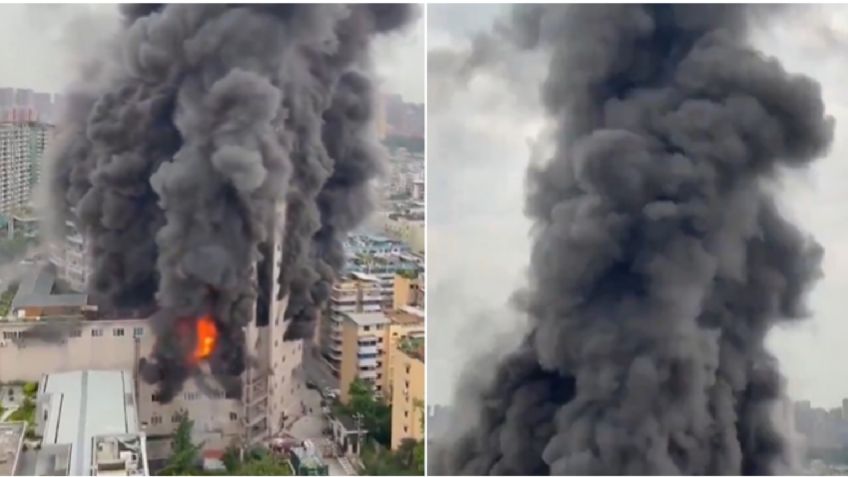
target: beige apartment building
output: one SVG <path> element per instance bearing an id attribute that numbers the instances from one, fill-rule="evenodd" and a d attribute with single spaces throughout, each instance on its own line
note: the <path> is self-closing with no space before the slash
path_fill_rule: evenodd
<path id="1" fill-rule="evenodd" d="M 384 366 L 384 358 L 383 354 L 385 334 L 390 324 L 390 320 L 381 312 L 351 313 L 343 313 L 342 336 L 342 349 L 339 381 L 340 387 L 340 398 L 343 403 L 348 403 L 350 384 L 357 378 L 370 383 L 377 393 L 382 393 Z"/>
<path id="2" fill-rule="evenodd" d="M 178 411 L 186 410 L 195 424 L 195 440 L 204 442 L 206 449 L 222 449 L 234 442 L 258 442 L 279 434 L 300 410 L 300 400 L 296 393 L 301 386 L 302 341 L 282 341 L 288 323 L 283 319 L 288 298 L 277 300 L 278 280 L 270 280 L 270 306 L 262 320 L 253 320 L 246 330 L 246 348 L 253 364 L 243 375 L 244 388 L 241 399 L 226 395 L 210 377 L 187 380 L 181 393 L 172 402 L 165 404 L 158 401 L 155 388 L 135 376 L 140 427 L 147 434 L 151 459 L 161 458 L 156 452 L 169 452 L 167 445 L 157 447 L 155 443 L 175 432 Z M 81 311 L 77 316 L 56 317 L 47 315 L 20 317 L 13 315 L 0 320 L 0 381 L 39 381 L 42 375 L 65 371 L 135 369 L 140 358 L 151 354 L 155 341 L 148 320 L 141 318 L 109 320 L 101 319 L 87 319 Z M 271 277 L 276 277 L 283 247 L 275 243 L 272 258 L 257 265 L 273 267 Z M 28 296 L 29 304 L 37 303 L 38 297 Z M 271 236 L 283 237 L 282 231 Z"/>
<path id="3" fill-rule="evenodd" d="M 371 275 L 359 273 L 350 273 L 334 284 L 331 291 L 328 310 L 321 316 L 318 336 L 321 353 L 336 377 L 340 377 L 340 372 L 342 360 L 343 324 L 347 313 L 372 313 L 381 311 L 381 290 L 379 279 Z"/>
<path id="4" fill-rule="evenodd" d="M 425 305 L 424 273 L 420 273 L 413 277 L 407 274 L 398 273 L 394 275 L 393 290 L 393 309 L 398 310 L 407 307 L 415 307 L 423 309 Z"/>
<path id="5" fill-rule="evenodd" d="M 397 342 L 397 357 L 394 364 L 393 376 L 391 431 L 391 447 L 394 451 L 399 448 L 404 439 L 420 440 L 424 438 L 425 362 L 424 338 L 405 337 Z"/>
<path id="6" fill-rule="evenodd" d="M 391 401 L 392 394 L 395 364 L 398 360 L 399 351 L 398 346 L 399 342 L 407 337 L 424 339 L 425 333 L 425 317 L 422 309 L 410 307 L 401 307 L 403 308 L 386 313 L 389 323 L 384 336 L 383 369 L 384 367 L 382 389 L 387 401 Z"/>

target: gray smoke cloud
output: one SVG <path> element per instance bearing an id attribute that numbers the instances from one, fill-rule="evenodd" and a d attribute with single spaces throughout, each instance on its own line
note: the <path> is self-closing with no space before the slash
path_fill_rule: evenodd
<path id="1" fill-rule="evenodd" d="M 327 298 L 329 285 L 341 265 L 341 239 L 372 210 L 369 184 L 381 169 L 383 153 L 371 128 L 374 102 L 369 51 L 374 36 L 403 27 L 415 12 L 412 6 L 400 5 L 123 5 L 124 27 L 116 39 L 114 53 L 80 72 L 85 79 L 72 89 L 50 162 L 51 206 L 63 212 L 54 222 L 72 217 L 89 240 L 93 261 L 92 293 L 104 309 L 150 309 L 158 340 L 154 355 L 140 367 L 147 380 L 162 383 L 161 397 L 168 401 L 196 369 L 186 361 L 192 350 L 185 339 L 197 317 L 211 313 L 219 329 L 219 343 L 209 362 L 213 374 L 230 387 L 246 365 L 243 328 L 253 317 L 254 302 L 268 303 L 269 277 L 256 275 L 255 265 L 270 257 L 271 243 L 282 244 L 281 295 L 289 294 L 287 340 L 310 337 L 317 312 Z M 276 204 L 286 202 L 285 235 L 275 238 Z"/>
<path id="2" fill-rule="evenodd" d="M 549 72 L 542 88 L 542 102 L 557 128 L 554 157 L 528 170 L 526 214 L 535 222 L 528 285 L 515 296 L 515 306 L 529 318 L 529 330 L 519 348 L 498 363 L 494 379 L 459 390 L 463 405 L 476 404 L 477 424 L 431 446 L 432 474 L 562 474 L 725 475 L 786 473 L 793 458 L 773 410 L 784 389 L 777 362 L 764 345 L 765 336 L 777 323 L 805 319 L 804 293 L 819 276 L 823 249 L 781 216 L 767 184 L 786 168 L 804 167 L 829 149 L 835 122 L 826 114 L 818 84 L 806 76 L 791 74 L 746 44 L 748 10 L 737 6 L 624 5 L 618 6 L 516 6 L 507 40 L 549 53 Z"/>

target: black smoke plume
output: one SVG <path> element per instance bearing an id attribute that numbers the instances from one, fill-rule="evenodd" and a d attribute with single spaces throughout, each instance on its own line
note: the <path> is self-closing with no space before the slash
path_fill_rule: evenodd
<path id="1" fill-rule="evenodd" d="M 84 70 L 87 80 L 73 89 L 52 160 L 53 207 L 76 222 L 90 243 L 93 262 L 91 292 L 101 307 L 117 310 L 156 307 L 151 321 L 158 340 L 154 354 L 140 369 L 148 380 L 161 383 L 161 399 L 170 400 L 193 370 L 186 358 L 192 353 L 181 333 L 199 316 L 211 313 L 219 329 L 219 344 L 209 361 L 212 373 L 228 384 L 245 368 L 244 328 L 251 320 L 257 299 L 261 310 L 268 310 L 268 285 L 257 290 L 257 281 L 282 283 L 281 296 L 289 295 L 287 340 L 310 337 L 317 311 L 326 298 L 329 283 L 341 265 L 341 239 L 371 211 L 370 182 L 381 169 L 382 153 L 371 127 L 374 88 L 371 82 L 370 45 L 376 35 L 398 29 L 410 20 L 414 8 L 404 5 L 190 5 L 125 5 L 123 27 L 115 40 L 114 54 Z M 264 267 L 257 279 L 255 265 L 271 258 L 272 244 L 282 245 L 283 257 L 279 277 L 268 277 Z M 276 204 L 286 202 L 285 217 L 277 217 Z M 284 221 L 284 232 L 278 237 L 274 223 Z"/>
<path id="2" fill-rule="evenodd" d="M 515 8 L 511 34 L 525 48 L 542 48 L 550 54 L 549 72 L 542 89 L 542 103 L 558 127 L 556 150 L 550 160 L 529 170 L 526 209 L 534 224 L 529 283 L 514 301 L 529 318 L 530 329 L 521 347 L 501 362 L 494 382 L 476 393 L 477 425 L 435 445 L 431 460 L 436 474 L 562 474 L 725 475 L 785 473 L 791 464 L 786 440 L 774 419 L 773 408 L 783 392 L 782 374 L 763 342 L 773 325 L 806 317 L 804 294 L 821 273 L 822 248 L 782 217 L 767 186 L 783 169 L 804 167 L 827 151 L 833 135 L 833 119 L 827 116 L 818 84 L 805 76 L 790 73 L 746 43 L 748 11 L 735 5 L 524 6 Z"/>

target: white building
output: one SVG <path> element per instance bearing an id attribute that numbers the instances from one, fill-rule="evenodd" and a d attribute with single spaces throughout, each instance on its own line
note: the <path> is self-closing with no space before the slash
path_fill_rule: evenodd
<path id="1" fill-rule="evenodd" d="M 65 475 L 85 476 L 106 475 L 149 476 L 146 446 L 146 438 L 139 425 L 133 376 L 129 371 L 91 371 L 85 370 L 47 374 L 40 381 L 37 412 L 38 424 L 38 434 L 42 436 L 41 447 L 35 460 L 34 475 L 56 475 L 52 472 L 43 472 L 39 468 L 54 460 L 46 457 L 61 456 L 64 463 Z"/>
<path id="2" fill-rule="evenodd" d="M 40 164 L 42 155 L 50 139 L 52 127 L 38 123 L 4 122 L 0 124 L 0 215 L 7 215 L 29 203 L 33 186 L 37 182 L 40 172 Z"/>
<path id="3" fill-rule="evenodd" d="M 67 284 L 74 290 L 78 292 L 85 292 L 92 272 L 91 261 L 87 252 L 87 242 L 71 221 L 65 221 L 65 235 L 59 241 L 49 244 L 49 260 L 57 267 L 57 277 Z"/>

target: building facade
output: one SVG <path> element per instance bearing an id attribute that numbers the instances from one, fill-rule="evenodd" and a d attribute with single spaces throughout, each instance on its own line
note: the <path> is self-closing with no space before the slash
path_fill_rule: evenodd
<path id="1" fill-rule="evenodd" d="M 352 382 L 357 378 L 371 385 L 372 389 L 379 394 L 383 393 L 384 373 L 384 350 L 385 334 L 391 321 L 380 311 L 360 313 L 343 313 L 342 338 L 342 351 L 339 380 L 340 388 L 340 399 L 344 404 L 349 401 L 349 389 Z"/>
<path id="2" fill-rule="evenodd" d="M 57 276 L 73 290 L 79 292 L 87 291 L 87 286 L 92 273 L 92 267 L 90 257 L 87 250 L 88 245 L 86 239 L 78 230 L 72 221 L 65 221 L 64 236 L 49 244 L 49 260 L 56 266 Z"/>
<path id="3" fill-rule="evenodd" d="M 24 207 L 30 202 L 32 190 L 40 175 L 40 166 L 41 158 L 49 142 L 52 132 L 52 127 L 41 123 L 1 122 L 0 127 L 0 215 L 7 216 Z"/>
<path id="4" fill-rule="evenodd" d="M 322 355 L 336 377 L 340 376 L 340 368 L 342 360 L 343 324 L 347 313 L 364 313 L 379 312 L 382 307 L 383 298 L 379 279 L 371 275 L 353 272 L 347 275 L 333 285 L 327 310 L 322 315 L 319 327 L 319 344 Z"/>
<path id="5" fill-rule="evenodd" d="M 425 318 L 423 310 L 410 307 L 405 307 L 385 313 L 389 322 L 384 338 L 384 370 L 384 381 L 382 386 L 384 395 L 387 401 L 391 403 L 392 397 L 395 369 L 401 352 L 398 346 L 401 341 L 408 338 L 423 339 L 425 335 Z"/>

